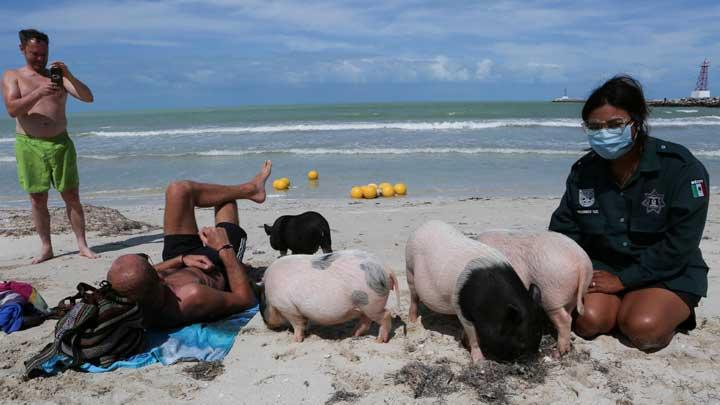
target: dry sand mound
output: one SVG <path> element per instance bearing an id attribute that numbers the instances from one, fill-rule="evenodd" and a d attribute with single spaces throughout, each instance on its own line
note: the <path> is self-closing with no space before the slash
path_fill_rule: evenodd
<path id="1" fill-rule="evenodd" d="M 99 232 L 99 236 L 109 236 L 130 234 L 139 231 L 145 231 L 157 228 L 146 223 L 128 219 L 115 209 L 90 205 L 83 205 L 87 232 Z M 0 236 L 20 237 L 35 234 L 35 228 L 32 222 L 31 211 L 27 209 L 14 210 L 8 209 L 0 211 Z M 51 233 L 56 234 L 71 232 L 71 228 L 67 216 L 65 208 L 53 208 L 49 210 L 51 218 Z"/>

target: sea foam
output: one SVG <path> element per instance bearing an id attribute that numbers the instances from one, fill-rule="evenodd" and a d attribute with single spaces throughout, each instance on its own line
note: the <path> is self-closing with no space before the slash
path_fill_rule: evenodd
<path id="1" fill-rule="evenodd" d="M 432 131 L 482 130 L 509 127 L 545 127 L 580 128 L 580 119 L 556 119 L 504 119 L 494 120 L 418 122 L 356 122 L 334 123 L 288 123 L 273 125 L 177 128 L 153 130 L 121 131 L 89 131 L 78 134 L 85 136 L 116 137 L 178 136 L 208 134 L 228 135 L 248 133 L 279 133 L 384 130 L 395 130 L 421 132 Z M 714 126 L 720 126 L 720 116 L 711 115 L 707 116 L 678 118 L 661 118 L 649 120 L 652 127 Z"/>

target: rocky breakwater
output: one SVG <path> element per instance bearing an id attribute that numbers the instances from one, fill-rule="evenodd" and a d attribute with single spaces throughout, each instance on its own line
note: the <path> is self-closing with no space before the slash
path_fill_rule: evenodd
<path id="1" fill-rule="evenodd" d="M 657 99 L 648 101 L 648 105 L 653 106 L 660 106 L 675 107 L 679 106 L 684 107 L 720 107 L 720 97 L 708 97 L 706 98 L 699 98 L 661 99 Z"/>

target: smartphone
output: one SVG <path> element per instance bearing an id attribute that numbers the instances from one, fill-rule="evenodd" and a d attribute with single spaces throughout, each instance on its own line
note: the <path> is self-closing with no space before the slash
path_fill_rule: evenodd
<path id="1" fill-rule="evenodd" d="M 50 72 L 50 78 L 52 82 L 61 87 L 63 87 L 63 80 L 62 69 L 58 67 L 51 67 Z"/>

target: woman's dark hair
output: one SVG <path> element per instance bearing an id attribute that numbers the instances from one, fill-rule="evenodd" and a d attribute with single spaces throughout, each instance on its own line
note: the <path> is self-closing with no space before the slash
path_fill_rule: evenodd
<path id="1" fill-rule="evenodd" d="M 648 135 L 649 129 L 647 121 L 649 110 L 640 83 L 629 75 L 617 75 L 607 81 L 601 86 L 595 89 L 587 99 L 582 110 L 582 117 L 583 121 L 587 121 L 588 117 L 594 110 L 607 104 L 624 110 L 628 112 L 634 124 L 637 134 L 637 139 L 643 142 Z"/>
<path id="2" fill-rule="evenodd" d="M 34 40 L 44 42 L 49 45 L 49 40 L 48 36 L 44 33 L 34 29 L 25 29 L 18 32 L 20 42 L 24 47 L 30 40 Z"/>

